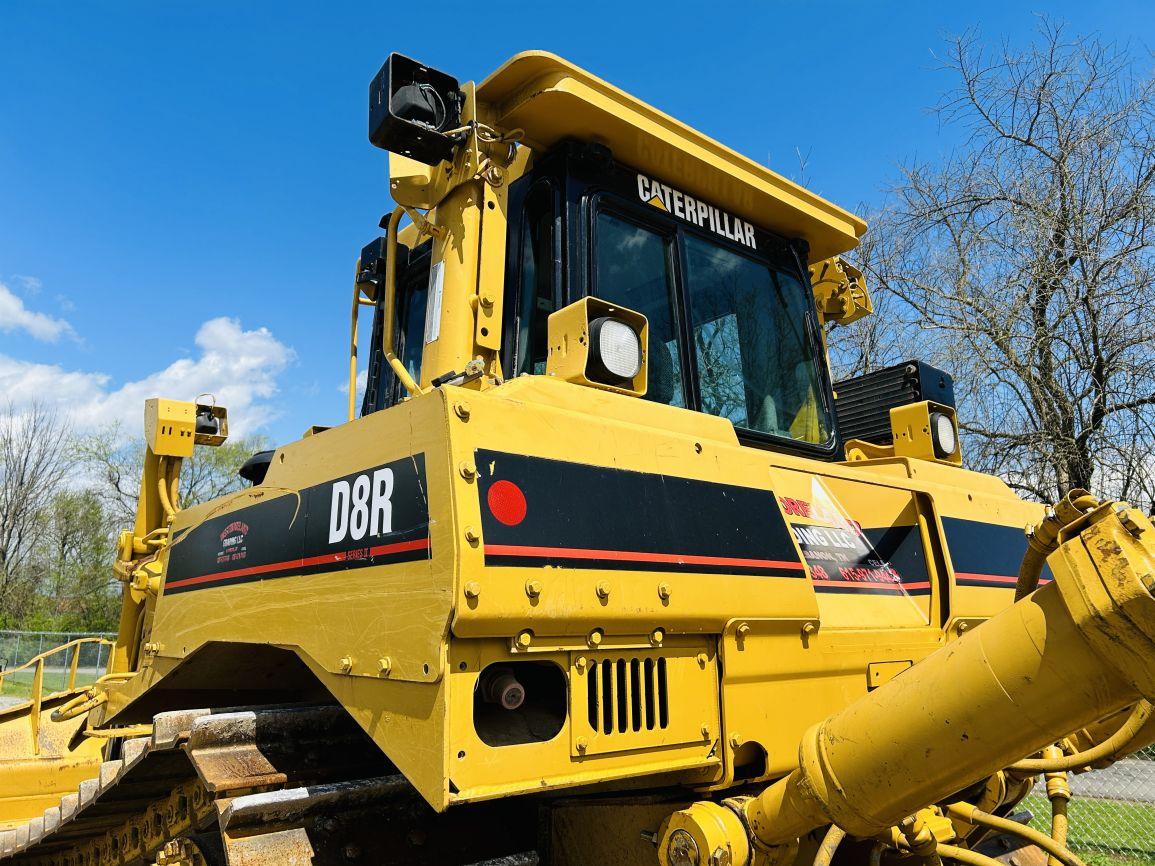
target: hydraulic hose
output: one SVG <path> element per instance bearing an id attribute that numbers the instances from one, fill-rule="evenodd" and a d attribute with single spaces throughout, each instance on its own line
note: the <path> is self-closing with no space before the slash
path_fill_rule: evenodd
<path id="1" fill-rule="evenodd" d="M 1045 775 L 1046 792 L 1051 805 L 1051 837 L 1058 846 L 1066 847 L 1068 832 L 1068 805 L 1071 795 L 1066 772 L 1052 772 Z M 1051 759 L 1062 758 L 1061 750 L 1056 746 L 1051 746 L 1044 750 L 1044 758 Z M 1058 858 L 1048 857 L 1048 866 L 1059 866 Z"/>
<path id="2" fill-rule="evenodd" d="M 1052 809 L 1052 824 L 1051 837 L 1057 845 L 1066 848 L 1067 844 L 1068 828 L 1067 799 L 1057 798 L 1051 801 Z M 1051 856 L 1048 859 L 1048 866 L 1057 866 L 1061 862 L 1057 857 Z"/>
<path id="3" fill-rule="evenodd" d="M 97 692 L 90 686 L 86 691 L 75 696 L 62 705 L 53 710 L 49 717 L 55 722 L 65 721 L 75 718 L 88 712 L 107 701 L 107 692 Z"/>
<path id="4" fill-rule="evenodd" d="M 845 831 L 836 825 L 831 825 L 824 837 L 820 845 L 813 862 L 813 866 L 830 866 L 837 848 L 847 835 Z"/>
<path id="5" fill-rule="evenodd" d="M 1027 532 L 1028 547 L 1021 564 L 1015 591 L 1015 602 L 1026 597 L 1038 587 L 1042 570 L 1049 555 L 1057 548 L 1059 535 L 1064 528 L 1097 506 L 1100 502 L 1085 490 L 1077 489 L 1072 491 L 1053 508 L 1048 510 L 1044 520 Z"/>
<path id="6" fill-rule="evenodd" d="M 1115 756 L 1125 750 L 1152 717 L 1155 709 L 1147 699 L 1138 701 L 1128 718 L 1115 733 L 1092 748 L 1074 754 L 1053 758 L 1026 759 L 1014 763 L 1008 769 L 1019 775 L 1035 775 L 1041 773 L 1056 773 L 1077 769 Z"/>
<path id="7" fill-rule="evenodd" d="M 1058 844 L 1052 837 L 1037 830 L 1014 821 L 989 814 L 968 803 L 957 803 L 946 806 L 946 811 L 950 815 L 971 824 L 981 825 L 1007 834 L 1019 836 L 1042 849 L 1066 866 L 1087 866 L 1083 861 L 1063 845 Z"/>
<path id="8" fill-rule="evenodd" d="M 942 866 L 941 858 L 937 851 L 938 843 L 933 833 L 922 818 L 917 815 L 912 815 L 904 819 L 899 826 L 899 830 L 911 852 L 917 857 L 924 866 Z"/>
<path id="9" fill-rule="evenodd" d="M 180 474 L 181 463 L 180 458 L 170 458 L 168 464 L 167 472 L 169 484 L 169 503 L 174 513 L 179 513 L 181 509 L 179 490 Z"/>
<path id="10" fill-rule="evenodd" d="M 940 863 L 944 857 L 954 860 L 967 866 L 1005 866 L 1000 860 L 974 851 L 970 849 L 939 842 L 932 837 L 931 842 L 934 858 Z M 870 866 L 879 866 L 883 851 L 896 849 L 882 842 L 879 842 L 872 848 Z M 909 841 L 899 843 L 898 850 L 904 853 L 917 855 L 911 847 Z"/>
<path id="11" fill-rule="evenodd" d="M 1000 860 L 974 851 L 970 849 L 939 842 L 931 836 L 929 845 L 933 856 L 940 864 L 943 857 L 949 858 L 967 866 L 1005 866 Z M 879 840 L 872 849 L 869 866 L 880 866 L 882 854 L 887 850 L 897 849 Z M 902 833 L 898 833 L 899 838 L 897 850 L 904 854 L 919 856 L 913 849 L 909 840 L 901 840 Z"/>
<path id="12" fill-rule="evenodd" d="M 117 728 L 101 729 L 85 729 L 80 732 L 86 737 L 100 739 L 134 738 L 139 737 L 152 736 L 154 732 L 154 724 L 136 724 Z"/>
<path id="13" fill-rule="evenodd" d="M 937 847 L 938 856 L 951 859 L 968 866 L 1005 866 L 1002 862 L 996 859 L 968 849 L 952 845 L 940 843 Z"/>
<path id="14" fill-rule="evenodd" d="M 169 476 L 169 457 L 160 457 L 158 462 L 157 481 L 157 492 L 166 520 L 171 520 L 175 515 L 175 509 L 170 497 L 171 482 Z"/>

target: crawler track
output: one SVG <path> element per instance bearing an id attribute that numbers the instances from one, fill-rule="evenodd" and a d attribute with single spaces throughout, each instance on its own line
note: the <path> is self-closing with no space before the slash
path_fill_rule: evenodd
<path id="1" fill-rule="evenodd" d="M 97 777 L 86 781 L 40 817 L 0 834 L 0 863 L 24 866 L 133 866 L 156 863 L 186 866 L 316 866 L 396 863 L 449 865 L 490 863 L 502 866 L 529 866 L 540 861 L 534 849 L 536 828 L 526 805 L 512 800 L 436 814 L 338 706 L 293 706 L 271 708 L 177 711 L 155 716 L 153 736 L 123 741 L 120 758 L 103 764 Z"/>

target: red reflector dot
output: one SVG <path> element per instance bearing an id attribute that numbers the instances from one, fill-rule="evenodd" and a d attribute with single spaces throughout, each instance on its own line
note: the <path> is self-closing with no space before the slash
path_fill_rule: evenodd
<path id="1" fill-rule="evenodd" d="M 527 503 L 523 491 L 514 483 L 504 480 L 499 480 L 492 484 L 488 490 L 487 501 L 490 511 L 499 522 L 511 526 L 519 524 L 525 518 L 527 511 Z"/>

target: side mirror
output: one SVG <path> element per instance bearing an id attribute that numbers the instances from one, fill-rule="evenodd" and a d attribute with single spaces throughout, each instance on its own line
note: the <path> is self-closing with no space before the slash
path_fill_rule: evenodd
<path id="1" fill-rule="evenodd" d="M 393 52 L 371 83 L 369 93 L 369 140 L 376 146 L 431 166 L 451 157 L 457 141 L 444 133 L 460 127 L 464 97 L 456 78 Z"/>

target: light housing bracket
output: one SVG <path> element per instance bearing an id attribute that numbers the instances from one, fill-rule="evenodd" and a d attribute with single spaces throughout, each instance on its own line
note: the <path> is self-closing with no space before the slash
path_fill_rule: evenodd
<path id="1" fill-rule="evenodd" d="M 392 53 L 369 85 L 369 140 L 376 146 L 430 166 L 452 158 L 457 141 L 446 133 L 460 127 L 464 96 L 456 78 L 397 53 Z"/>
<path id="2" fill-rule="evenodd" d="M 921 402 L 895 407 L 890 410 L 894 455 L 900 457 L 911 457 L 956 466 L 962 466 L 961 446 L 959 442 L 956 412 L 952 407 L 931 401 Z M 947 417 L 954 428 L 954 450 L 946 454 L 940 447 L 936 435 L 934 419 L 935 415 Z"/>
<path id="3" fill-rule="evenodd" d="M 585 297 L 551 314 L 548 319 L 548 353 L 545 372 L 569 382 L 632 396 L 644 396 L 647 389 L 648 359 L 648 321 L 643 314 L 594 297 Z M 631 328 L 639 339 L 641 361 L 633 378 L 609 380 L 605 373 L 605 366 L 598 361 L 592 342 L 591 324 L 604 318 L 620 322 Z"/>

